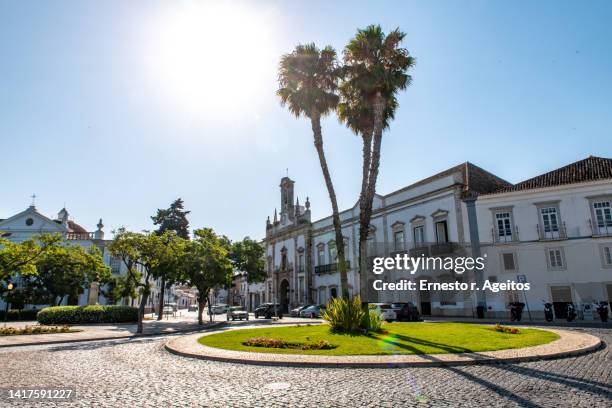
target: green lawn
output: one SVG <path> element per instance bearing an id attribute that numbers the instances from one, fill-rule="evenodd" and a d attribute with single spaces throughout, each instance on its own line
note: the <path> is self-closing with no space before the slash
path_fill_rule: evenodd
<path id="1" fill-rule="evenodd" d="M 208 346 L 232 350 L 292 354 L 343 355 L 428 354 L 474 352 L 527 347 L 547 343 L 559 338 L 557 334 L 542 330 L 521 328 L 518 334 L 501 333 L 491 330 L 491 326 L 457 323 L 391 323 L 384 326 L 389 333 L 353 336 L 349 335 L 331 334 L 327 325 L 280 327 L 235 330 L 201 337 L 198 342 Z M 301 350 L 244 346 L 242 342 L 248 339 L 261 336 L 294 342 L 312 342 L 325 339 L 338 347 L 330 350 Z"/>

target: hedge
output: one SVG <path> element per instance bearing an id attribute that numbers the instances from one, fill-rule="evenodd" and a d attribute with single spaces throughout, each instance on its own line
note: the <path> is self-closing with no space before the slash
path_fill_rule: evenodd
<path id="1" fill-rule="evenodd" d="M 98 305 L 92 305 L 88 306 L 66 306 L 48 307 L 43 309 L 38 313 L 37 318 L 38 322 L 42 324 L 84 324 L 107 323 L 125 323 L 136 322 L 138 319 L 138 309 L 134 307 L 110 305 L 106 306 Z"/>
<path id="2" fill-rule="evenodd" d="M 40 311 L 36 309 L 28 310 L 17 310 L 13 309 L 8 311 L 8 316 L 6 319 L 8 321 L 27 321 L 36 320 L 38 311 Z M 6 314 L 5 310 L 0 310 L 0 322 L 5 321 Z"/>

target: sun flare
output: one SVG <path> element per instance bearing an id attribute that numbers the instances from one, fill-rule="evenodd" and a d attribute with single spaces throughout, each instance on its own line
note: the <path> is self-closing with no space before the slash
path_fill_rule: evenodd
<path id="1" fill-rule="evenodd" d="M 242 110 L 253 104 L 258 94 L 265 92 L 264 82 L 274 78 L 275 62 L 272 47 L 272 36 L 269 27 L 269 16 L 263 12 L 256 11 L 243 4 L 215 3 L 185 3 L 160 17 L 153 28 L 155 32 L 150 58 L 154 84 L 164 101 L 190 113 L 211 113 L 215 115 Z"/>

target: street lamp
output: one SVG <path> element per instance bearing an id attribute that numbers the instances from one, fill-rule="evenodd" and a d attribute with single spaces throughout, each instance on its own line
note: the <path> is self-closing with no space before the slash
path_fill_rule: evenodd
<path id="1" fill-rule="evenodd" d="M 6 327 L 7 323 L 8 314 L 9 308 L 9 302 L 8 300 L 10 296 L 10 292 L 12 291 L 14 287 L 13 283 L 9 281 L 7 285 L 7 291 L 6 302 L 4 327 Z"/>

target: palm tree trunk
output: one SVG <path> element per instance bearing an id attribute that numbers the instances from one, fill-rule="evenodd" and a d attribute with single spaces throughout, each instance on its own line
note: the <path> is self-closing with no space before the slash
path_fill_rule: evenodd
<path id="1" fill-rule="evenodd" d="M 376 96 L 373 103 L 374 119 L 372 134 L 373 143 L 371 151 L 371 159 L 369 163 L 369 168 L 367 186 L 365 191 L 363 203 L 360 201 L 360 237 L 359 248 L 360 252 L 361 286 L 362 292 L 365 296 L 367 285 L 367 276 L 366 245 L 372 212 L 373 200 L 376 189 L 376 185 L 380 162 L 380 152 L 382 139 L 383 123 L 384 100 L 380 92 Z M 364 156 L 367 151 L 364 145 Z M 364 157 L 364 166 L 366 160 Z M 362 182 L 362 188 L 364 183 Z"/>
<path id="2" fill-rule="evenodd" d="M 332 206 L 332 217 L 335 233 L 335 238 L 338 262 L 338 267 L 340 275 L 341 288 L 342 298 L 349 299 L 348 284 L 347 267 L 344 249 L 344 238 L 342 233 L 336 195 L 329 171 L 323 147 L 323 141 L 320 120 L 320 116 L 318 112 L 313 112 L 311 116 L 311 122 L 314 138 L 314 143 L 319 159 L 324 178 Z"/>
<path id="3" fill-rule="evenodd" d="M 163 319 L 164 296 L 165 294 L 165 277 L 162 277 L 161 282 L 160 297 L 158 305 L 159 310 L 158 311 L 158 315 L 157 320 L 159 321 Z"/>
<path id="4" fill-rule="evenodd" d="M 372 133 L 371 129 L 365 129 L 362 136 L 363 142 L 362 186 L 359 198 L 360 212 L 359 245 L 358 252 L 360 282 L 360 292 L 362 300 L 367 300 L 365 295 L 366 271 L 367 266 L 366 261 L 366 247 L 369 225 L 365 218 L 366 195 L 368 190 L 368 185 L 371 159 L 372 137 Z"/>

